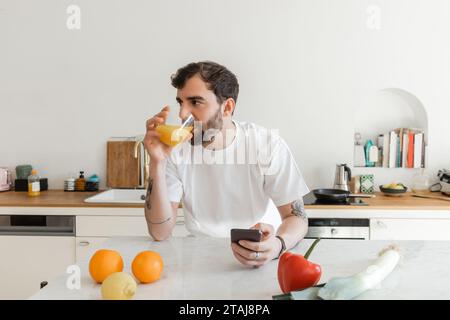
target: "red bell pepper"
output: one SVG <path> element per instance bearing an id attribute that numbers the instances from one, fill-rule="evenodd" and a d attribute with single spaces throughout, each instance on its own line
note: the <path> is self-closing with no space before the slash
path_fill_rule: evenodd
<path id="1" fill-rule="evenodd" d="M 321 240 L 318 237 L 312 244 L 304 256 L 288 252 L 283 253 L 279 259 L 278 268 L 278 279 L 281 290 L 285 293 L 298 290 L 302 290 L 315 285 L 319 282 L 322 273 L 321 266 L 313 263 L 307 260 L 315 246 Z"/>

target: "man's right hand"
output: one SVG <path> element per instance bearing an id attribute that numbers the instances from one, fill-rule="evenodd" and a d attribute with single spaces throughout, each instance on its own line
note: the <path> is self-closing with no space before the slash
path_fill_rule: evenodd
<path id="1" fill-rule="evenodd" d="M 151 158 L 151 161 L 157 162 L 161 162 L 165 160 L 170 154 L 172 147 L 168 146 L 161 142 L 159 138 L 160 134 L 156 131 L 156 127 L 161 124 L 164 124 L 170 111 L 169 106 L 165 106 L 162 110 L 151 118 L 146 122 L 146 134 L 144 138 L 144 145 Z"/>
<path id="2" fill-rule="evenodd" d="M 150 156 L 151 162 L 158 163 L 163 162 L 169 157 L 173 147 L 169 146 L 165 144 L 160 141 L 160 134 L 156 131 L 156 127 L 161 124 L 164 124 L 167 118 L 170 111 L 169 106 L 165 106 L 159 113 L 155 115 L 146 122 L 146 134 L 144 138 L 144 145 L 146 149 Z M 186 137 L 185 141 L 191 138 L 192 134 Z"/>

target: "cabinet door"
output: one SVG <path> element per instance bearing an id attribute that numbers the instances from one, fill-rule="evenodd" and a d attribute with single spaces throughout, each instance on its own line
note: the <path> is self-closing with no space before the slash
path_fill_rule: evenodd
<path id="1" fill-rule="evenodd" d="M 77 216 L 76 225 L 76 237 L 101 237 L 124 236 L 148 236 L 147 224 L 145 217 L 125 216 Z"/>
<path id="2" fill-rule="evenodd" d="M 450 233 L 447 231 L 450 230 L 450 219 L 370 219 L 370 239 L 373 240 L 450 240 Z"/>
<path id="3" fill-rule="evenodd" d="M 1 255 L 0 272 L 0 299 L 26 299 L 35 293 L 40 289 L 40 283 L 44 281 L 51 282 L 53 278 L 65 273 L 68 266 L 75 263 L 75 237 L 47 236 L 12 236 L 0 235 L 0 251 Z"/>
<path id="4" fill-rule="evenodd" d="M 76 223 L 76 237 L 104 237 L 106 238 L 116 236 L 149 236 L 145 217 L 125 216 L 77 216 Z M 173 236 L 181 237 L 186 236 L 189 234 L 185 227 L 184 221 L 184 217 L 178 212 L 176 224 L 172 233 Z"/>
<path id="5" fill-rule="evenodd" d="M 76 260 L 77 264 L 85 260 L 88 260 L 96 250 L 101 248 L 101 245 L 109 238 L 105 237 L 77 237 L 76 240 Z"/>

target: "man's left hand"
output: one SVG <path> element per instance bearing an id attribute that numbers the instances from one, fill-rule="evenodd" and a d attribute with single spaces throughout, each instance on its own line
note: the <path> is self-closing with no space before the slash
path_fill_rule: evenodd
<path id="1" fill-rule="evenodd" d="M 234 255 L 237 260 L 244 265 L 258 267 L 263 265 L 277 257 L 281 249 L 281 243 L 275 236 L 275 232 L 272 225 L 263 223 L 258 223 L 250 229 L 258 229 L 262 231 L 263 235 L 261 242 L 255 242 L 244 240 L 239 240 L 239 245 L 233 242 L 231 246 Z"/>

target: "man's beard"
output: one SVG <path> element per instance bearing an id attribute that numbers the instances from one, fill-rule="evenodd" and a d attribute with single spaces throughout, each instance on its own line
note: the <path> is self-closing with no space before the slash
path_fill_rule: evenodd
<path id="1" fill-rule="evenodd" d="M 212 143 L 216 137 L 221 131 L 223 127 L 223 118 L 220 107 L 219 109 L 213 117 L 207 121 L 206 128 L 201 127 L 196 129 L 195 124 L 194 127 L 193 136 L 190 141 L 192 145 L 202 144 L 204 141 L 208 144 Z M 201 129 L 201 131 L 197 129 Z"/>

